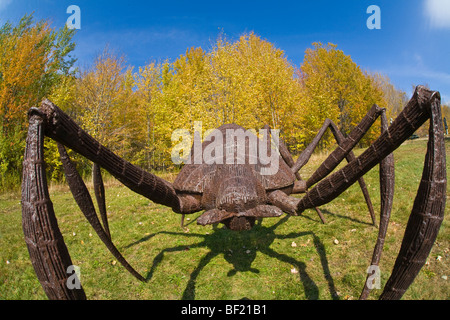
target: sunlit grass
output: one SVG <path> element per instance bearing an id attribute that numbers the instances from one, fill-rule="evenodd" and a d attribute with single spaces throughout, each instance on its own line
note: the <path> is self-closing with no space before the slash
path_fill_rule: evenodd
<path id="1" fill-rule="evenodd" d="M 60 227 L 74 263 L 81 268 L 81 281 L 89 299 L 349 299 L 358 298 L 364 283 L 378 231 L 371 224 L 371 219 L 357 183 L 332 202 L 320 208 L 328 222 L 322 225 L 315 211 L 307 210 L 302 216 L 265 219 L 250 231 L 236 232 L 213 226 L 197 226 L 195 219 L 199 214 L 187 216 L 186 229 L 180 228 L 180 216 L 163 206 L 157 205 L 127 189 L 112 179 L 108 179 L 106 191 L 109 221 L 113 241 L 133 267 L 146 278 L 148 282 L 140 282 L 126 272 L 108 251 L 79 211 L 67 186 L 63 185 L 51 186 L 50 191 Z M 0 299 L 46 299 L 30 262 L 21 227 L 20 193 L 0 194 Z M 427 141 L 407 141 L 395 152 L 396 170 L 396 188 L 393 211 L 386 242 L 380 265 L 382 287 L 386 283 L 395 260 L 420 179 Z M 450 244 L 448 210 L 427 263 L 405 295 L 404 299 L 450 299 L 449 272 L 449 254 Z M 377 214 L 379 208 L 378 168 L 374 169 L 364 176 Z M 307 178 L 324 159 L 325 153 L 313 157 L 301 174 Z M 376 299 L 382 290 L 373 290 L 370 299 Z"/>

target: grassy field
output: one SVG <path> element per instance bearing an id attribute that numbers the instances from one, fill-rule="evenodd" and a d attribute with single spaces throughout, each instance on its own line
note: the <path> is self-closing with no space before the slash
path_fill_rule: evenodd
<path id="1" fill-rule="evenodd" d="M 322 225 L 315 211 L 308 210 L 300 217 L 267 218 L 248 232 L 234 232 L 218 226 L 198 226 L 195 220 L 199 214 L 187 216 L 186 229 L 180 228 L 180 216 L 165 207 L 152 203 L 110 179 L 107 184 L 107 201 L 109 220 L 113 241 L 125 257 L 148 281 L 140 282 L 130 275 L 112 256 L 96 235 L 77 207 L 66 185 L 52 186 L 50 191 L 60 227 L 73 261 L 81 269 L 81 281 L 88 297 L 92 299 L 253 299 L 267 300 L 276 299 L 311 299 L 336 300 L 357 299 L 363 286 L 377 235 L 377 229 L 373 226 L 361 192 L 357 184 L 345 191 L 342 196 L 321 208 L 328 223 Z M 28 255 L 21 227 L 20 192 L 0 195 L 0 299 L 47 299 L 36 277 Z M 406 142 L 395 152 L 396 170 L 396 188 L 393 210 L 380 267 L 382 288 L 386 283 L 398 252 L 406 224 L 420 180 L 427 141 L 415 140 Z M 450 249 L 449 210 L 447 205 L 446 216 L 435 244 L 426 264 L 403 299 L 450 299 L 450 278 L 449 253 Z M 376 213 L 379 209 L 378 168 L 374 168 L 365 177 Z M 327 155 L 315 155 L 301 173 L 307 178 Z M 368 299 L 377 299 L 382 290 L 374 289 Z M 446 141 L 447 155 L 450 149 L 450 141 Z"/>

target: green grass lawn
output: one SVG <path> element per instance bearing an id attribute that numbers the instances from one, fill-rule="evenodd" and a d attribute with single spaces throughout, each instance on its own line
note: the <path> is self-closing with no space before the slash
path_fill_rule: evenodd
<path id="1" fill-rule="evenodd" d="M 328 222 L 323 225 L 314 210 L 308 210 L 300 217 L 266 218 L 249 231 L 235 232 L 224 229 L 222 225 L 202 227 L 195 223 L 199 213 L 187 216 L 186 229 L 180 228 L 180 216 L 165 207 L 157 205 L 111 180 L 107 184 L 107 201 L 110 227 L 113 241 L 132 266 L 146 278 L 147 282 L 139 282 L 118 263 L 99 239 L 81 213 L 66 185 L 52 186 L 50 192 L 59 224 L 74 264 L 80 267 L 82 284 L 89 299 L 286 299 L 357 299 L 363 287 L 378 231 L 373 226 L 359 186 L 355 184 L 332 202 L 320 208 Z M 0 299 L 47 299 L 32 267 L 22 234 L 20 192 L 0 195 Z M 396 164 L 396 187 L 393 210 L 380 266 L 382 287 L 386 283 L 398 252 L 406 224 L 420 180 L 427 141 L 415 140 L 406 142 L 394 153 Z M 449 262 L 450 240 L 448 207 L 436 242 L 426 264 L 404 296 L 404 299 L 450 299 L 450 271 Z M 365 177 L 375 210 L 379 210 L 378 168 L 374 168 Z M 315 155 L 301 173 L 307 178 L 324 159 L 325 155 Z M 383 291 L 374 289 L 368 299 L 376 299 Z M 447 156 L 450 149 L 450 141 L 446 140 Z"/>

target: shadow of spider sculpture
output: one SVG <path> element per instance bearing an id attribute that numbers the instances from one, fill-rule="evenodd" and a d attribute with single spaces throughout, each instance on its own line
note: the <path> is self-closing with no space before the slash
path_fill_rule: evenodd
<path id="1" fill-rule="evenodd" d="M 215 225 L 211 234 L 205 234 L 163 231 L 149 235 L 127 246 L 128 247 L 147 241 L 156 236 L 163 234 L 183 236 L 190 238 L 204 238 L 199 242 L 191 244 L 165 248 L 155 256 L 151 267 L 146 277 L 146 282 L 151 280 L 158 266 L 163 262 L 165 255 L 172 253 L 182 252 L 196 248 L 208 248 L 209 252 L 202 256 L 198 264 L 190 274 L 189 279 L 181 299 L 186 300 L 192 300 L 196 298 L 196 285 L 197 279 L 207 264 L 217 257 L 222 256 L 232 267 L 227 274 L 229 278 L 240 272 L 251 272 L 257 274 L 261 272 L 252 266 L 257 254 L 262 253 L 269 258 L 273 258 L 290 265 L 294 267 L 298 273 L 306 299 L 315 300 L 319 298 L 319 289 L 306 270 L 306 264 L 288 255 L 276 251 L 270 247 L 275 240 L 296 239 L 307 236 L 313 236 L 312 244 L 317 252 L 329 290 L 331 299 L 339 299 L 329 268 L 324 245 L 314 233 L 309 231 L 303 232 L 292 232 L 288 234 L 278 234 L 274 231 L 289 219 L 289 216 L 285 216 L 276 223 L 267 227 L 262 225 L 262 218 L 257 222 L 251 231 L 234 232 L 224 227 L 220 229 Z"/>

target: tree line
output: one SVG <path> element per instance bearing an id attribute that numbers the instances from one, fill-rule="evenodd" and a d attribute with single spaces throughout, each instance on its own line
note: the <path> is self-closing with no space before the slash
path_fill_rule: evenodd
<path id="1" fill-rule="evenodd" d="M 283 51 L 254 33 L 245 33 L 233 42 L 221 33 L 208 52 L 201 48 L 189 48 L 174 61 L 163 60 L 153 61 L 137 69 L 127 64 L 126 59 L 107 47 L 95 60 L 90 67 L 82 70 L 75 68 L 76 60 L 73 56 L 75 31 L 64 28 L 56 30 L 46 21 L 34 22 L 32 15 L 27 15 L 15 26 L 7 22 L 0 29 L 0 110 L 1 114 L 0 165 L 2 189 L 20 184 L 21 171 L 27 126 L 27 112 L 31 106 L 38 106 L 42 98 L 48 98 L 66 112 L 85 130 L 118 155 L 147 170 L 176 169 L 171 160 L 172 132 L 176 129 L 194 130 L 194 121 L 201 121 L 203 131 L 216 128 L 225 123 L 236 123 L 248 129 L 260 129 L 266 124 L 280 130 L 280 135 L 294 154 L 304 149 L 320 129 L 326 118 L 333 120 L 344 134 L 348 134 L 375 103 L 387 110 L 388 118 L 394 118 L 402 109 L 407 99 L 406 93 L 395 88 L 386 75 L 370 73 L 364 70 L 334 44 L 313 43 L 306 51 L 303 62 L 298 67 L 288 59 Z M 62 171 L 55 142 L 47 140 L 45 152 L 49 179 L 62 180 Z M 379 135 L 379 125 L 374 125 L 361 142 L 361 147 L 370 143 Z M 90 163 L 74 154 L 79 171 L 85 174 L 90 173 Z M 329 148 L 335 143 L 331 134 L 324 137 L 319 148 Z"/>

